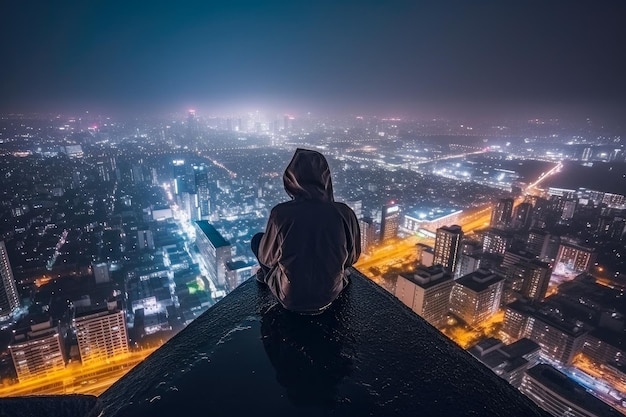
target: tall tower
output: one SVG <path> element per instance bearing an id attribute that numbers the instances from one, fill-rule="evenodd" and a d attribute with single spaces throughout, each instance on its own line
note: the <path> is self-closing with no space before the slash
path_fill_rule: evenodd
<path id="1" fill-rule="evenodd" d="M 0 319 L 4 320 L 9 317 L 20 304 L 16 286 L 6 248 L 4 241 L 0 241 Z"/>
<path id="2" fill-rule="evenodd" d="M 534 301 L 542 301 L 545 297 L 551 276 L 552 269 L 548 263 L 545 263 L 538 260 L 533 260 L 529 262 L 524 262 L 515 266 L 523 278 L 523 281 L 521 291 L 522 295 Z"/>
<path id="3" fill-rule="evenodd" d="M 371 218 L 363 218 L 359 220 L 359 224 L 361 235 L 361 249 L 363 253 L 367 253 L 368 251 L 375 242 L 375 231 L 373 221 Z"/>
<path id="4" fill-rule="evenodd" d="M 512 198 L 505 198 L 499 200 L 495 208 L 493 209 L 491 217 L 490 226 L 498 228 L 504 228 L 509 226 L 511 221 L 513 208 L 513 203 L 514 203 Z"/>
<path id="5" fill-rule="evenodd" d="M 463 236 L 462 228 L 458 225 L 453 225 L 451 226 L 444 226 L 437 229 L 435 241 L 433 265 L 441 264 L 448 272 L 453 274 L 456 270 L 457 261 L 459 254 L 461 241 Z"/>
<path id="6" fill-rule="evenodd" d="M 399 210 L 399 206 L 392 204 L 383 206 L 382 211 L 381 218 L 380 243 L 382 243 L 389 239 L 396 237 L 399 225 L 399 219 L 400 215 Z"/>
<path id="7" fill-rule="evenodd" d="M 207 219 L 210 213 L 210 202 L 209 198 L 210 194 L 209 189 L 208 173 L 201 164 L 200 166 L 194 166 L 194 175 L 196 194 L 197 192 L 201 219 Z"/>
<path id="8" fill-rule="evenodd" d="M 194 222 L 196 233 L 196 241 L 200 254 L 206 265 L 209 278 L 215 285 L 221 289 L 226 287 L 226 262 L 231 261 L 232 253 L 232 245 L 208 221 L 201 220 Z"/>
<path id="9" fill-rule="evenodd" d="M 533 207 L 531 203 L 527 202 L 523 202 L 517 206 L 514 210 L 514 215 L 512 221 L 512 226 L 519 229 L 523 229 L 527 230 L 529 228 L 532 218 L 533 211 Z"/>

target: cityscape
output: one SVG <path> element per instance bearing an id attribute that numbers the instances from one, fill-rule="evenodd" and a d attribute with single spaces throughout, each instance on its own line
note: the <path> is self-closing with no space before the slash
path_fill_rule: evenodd
<path id="1" fill-rule="evenodd" d="M 190 109 L 166 120 L 124 121 L 93 115 L 41 117 L 8 114 L 1 119 L 3 197 L 0 253 L 2 261 L 2 396 L 78 393 L 99 394 L 149 354 L 256 272 L 258 266 L 249 246 L 252 235 L 264 229 L 271 207 L 288 198 L 282 186 L 282 172 L 296 147 L 320 150 L 328 159 L 334 179 L 336 199 L 350 205 L 360 221 L 362 254 L 356 268 L 532 399 L 543 376 L 523 372 L 541 364 L 544 373 L 559 372 L 623 414 L 626 389 L 623 365 L 626 214 L 626 164 L 623 138 L 585 119 L 579 126 L 556 120 L 531 120 L 510 125 L 475 125 L 440 119 L 423 121 L 362 116 L 340 119 L 318 118 L 311 115 L 268 115 L 257 111 L 232 117 L 207 116 Z"/>
<path id="2" fill-rule="evenodd" d="M 0 415 L 13 405 L 22 415 L 37 412 L 42 398 L 69 414 L 83 406 L 89 416 L 170 414 L 183 401 L 205 408 L 205 382 L 213 410 L 227 401 L 247 405 L 240 410 L 302 411 L 302 415 L 377 414 L 422 412 L 431 416 L 444 409 L 475 416 L 478 410 L 528 409 L 555 416 L 626 416 L 626 62 L 624 58 L 626 3 L 620 0 L 535 2 L 362 0 L 262 1 L 8 2 L 0 17 L 0 400 Z M 253 252 L 275 206 L 292 198 L 285 188 L 285 170 L 298 149 L 316 150 L 327 159 L 331 174 L 330 195 L 354 211 L 360 231 L 360 255 L 354 266 L 333 252 L 332 260 L 306 259 L 306 265 L 326 266 L 335 261 L 344 292 L 319 315 L 295 314 L 282 306 Z M 260 392 L 241 396 L 253 384 L 262 385 Z"/>

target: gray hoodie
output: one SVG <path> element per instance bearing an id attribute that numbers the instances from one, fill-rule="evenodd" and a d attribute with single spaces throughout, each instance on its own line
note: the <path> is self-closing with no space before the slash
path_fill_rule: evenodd
<path id="1" fill-rule="evenodd" d="M 292 197 L 291 201 L 279 204 L 272 209 L 265 232 L 259 247 L 259 261 L 271 269 L 265 281 L 283 306 L 288 310 L 313 313 L 321 311 L 332 303 L 347 284 L 345 269 L 356 262 L 360 254 L 360 233 L 357 219 L 353 211 L 346 204 L 334 202 L 333 190 L 329 166 L 324 156 L 317 151 L 297 149 L 283 176 L 285 191 Z"/>

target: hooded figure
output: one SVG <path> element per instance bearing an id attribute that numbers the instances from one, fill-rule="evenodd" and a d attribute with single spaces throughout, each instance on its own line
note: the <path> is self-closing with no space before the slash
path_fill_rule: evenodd
<path id="1" fill-rule="evenodd" d="M 334 202 L 330 169 L 324 156 L 317 151 L 297 149 L 283 176 L 284 188 L 292 200 L 277 205 L 271 211 L 265 233 L 254 235 L 251 246 L 261 265 L 261 270 L 257 277 L 259 281 L 265 282 L 284 307 L 292 311 L 314 314 L 322 311 L 332 303 L 347 284 L 346 268 L 354 264 L 360 255 L 360 233 L 357 219 L 352 209 L 342 203 Z"/>

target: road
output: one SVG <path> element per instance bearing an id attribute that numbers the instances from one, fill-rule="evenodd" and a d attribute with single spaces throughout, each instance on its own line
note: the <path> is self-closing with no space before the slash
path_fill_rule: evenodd
<path id="1" fill-rule="evenodd" d="M 8 386 L 0 388 L 0 397 L 11 397 L 33 395 L 56 394 L 84 394 L 99 395 L 158 348 L 154 347 L 140 351 L 121 355 L 106 362 L 100 362 L 89 365 L 81 365 L 80 363 L 70 364 L 62 370 L 43 376 L 33 378 Z"/>

